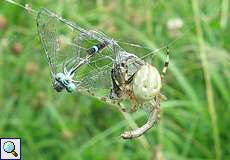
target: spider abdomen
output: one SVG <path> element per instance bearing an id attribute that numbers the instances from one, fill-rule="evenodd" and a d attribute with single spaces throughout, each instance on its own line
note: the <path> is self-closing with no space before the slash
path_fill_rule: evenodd
<path id="1" fill-rule="evenodd" d="M 137 100 L 142 101 L 146 101 L 151 100 L 160 92 L 161 84 L 161 79 L 159 71 L 153 66 L 149 64 L 145 64 L 147 65 L 143 65 L 137 72 L 134 77 L 133 82 L 133 93 Z"/>

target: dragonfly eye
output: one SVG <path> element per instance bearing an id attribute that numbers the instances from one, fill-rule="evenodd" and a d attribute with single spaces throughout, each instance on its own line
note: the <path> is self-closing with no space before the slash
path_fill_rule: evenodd
<path id="1" fill-rule="evenodd" d="M 64 86 L 62 85 L 57 81 L 56 80 L 53 86 L 54 88 L 57 92 L 61 92 L 64 88 Z"/>
<path id="2" fill-rule="evenodd" d="M 68 92 L 72 92 L 76 90 L 76 88 L 75 84 L 71 83 L 69 83 L 66 88 L 66 89 Z"/>
<path id="3" fill-rule="evenodd" d="M 55 79 L 59 82 L 63 82 L 64 78 L 65 80 L 65 75 L 62 73 L 57 73 L 55 77 Z"/>

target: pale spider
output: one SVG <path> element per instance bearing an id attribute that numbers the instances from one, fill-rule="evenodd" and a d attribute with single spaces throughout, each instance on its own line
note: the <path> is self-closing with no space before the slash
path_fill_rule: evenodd
<path id="1" fill-rule="evenodd" d="M 136 56 L 132 54 L 122 51 L 123 52 L 120 57 L 118 56 L 113 64 L 113 68 L 111 74 L 112 81 L 113 83 L 113 87 L 110 94 L 110 98 L 118 102 L 119 105 L 121 101 L 126 99 L 130 99 L 132 103 L 131 111 L 123 108 L 123 111 L 127 111 L 134 112 L 138 109 L 138 105 L 145 108 L 148 107 L 148 121 L 141 127 L 134 130 L 124 132 L 121 136 L 125 139 L 129 139 L 138 137 L 142 135 L 153 126 L 154 122 L 160 119 L 160 101 L 166 99 L 160 92 L 162 85 L 162 80 L 167 70 L 169 63 L 169 50 L 167 46 L 167 54 L 163 69 L 161 75 L 155 66 L 147 63 Z"/>

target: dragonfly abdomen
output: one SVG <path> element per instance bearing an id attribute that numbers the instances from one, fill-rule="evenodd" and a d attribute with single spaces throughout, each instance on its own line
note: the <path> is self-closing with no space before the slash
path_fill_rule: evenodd
<path id="1" fill-rule="evenodd" d="M 105 41 L 106 42 L 100 43 L 98 44 L 91 47 L 92 48 L 87 49 L 87 52 L 90 54 L 94 54 L 100 51 L 106 47 L 109 43 Z"/>

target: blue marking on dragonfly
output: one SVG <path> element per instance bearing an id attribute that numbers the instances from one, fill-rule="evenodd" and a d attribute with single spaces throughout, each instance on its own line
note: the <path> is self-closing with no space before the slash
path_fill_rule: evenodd
<path id="1" fill-rule="evenodd" d="M 92 48 L 87 49 L 87 52 L 90 54 L 94 54 L 100 51 L 106 47 L 106 46 L 110 43 L 106 41 L 102 43 L 100 43 L 98 44 L 91 47 Z"/>
<path id="2" fill-rule="evenodd" d="M 72 92 L 76 90 L 76 87 L 74 83 L 72 81 L 71 83 L 71 78 L 62 73 L 57 73 L 55 76 L 55 80 L 60 83 L 63 87 L 65 87 L 68 92 Z"/>
<path id="3" fill-rule="evenodd" d="M 38 31 L 43 45 L 50 69 L 54 89 L 58 92 L 62 92 L 65 88 L 68 92 L 72 92 L 76 90 L 78 86 L 81 82 L 77 81 L 73 79 L 76 72 L 81 66 L 90 63 L 91 58 L 111 43 L 112 41 L 108 38 L 102 34 L 95 31 L 86 30 L 77 25 L 70 21 L 58 16 L 52 12 L 46 9 L 41 9 L 43 10 L 39 11 L 36 18 Z M 59 31 L 64 30 L 69 28 L 71 32 L 75 37 L 72 48 L 75 50 L 73 54 L 68 50 L 60 50 L 60 38 Z M 90 39 L 97 40 L 99 43 L 87 49 L 81 43 Z M 80 52 L 86 52 L 81 55 L 85 55 L 84 57 L 80 57 Z M 62 69 L 59 67 L 62 62 Z M 61 28 L 60 26 L 63 24 Z"/>
<path id="4" fill-rule="evenodd" d="M 55 79 L 59 84 L 56 83 L 56 88 L 54 84 L 54 87 L 58 92 L 62 90 L 65 87 L 68 92 L 72 92 L 76 90 L 77 88 L 75 84 L 72 82 L 76 82 L 72 79 L 74 75 L 74 74 L 78 68 L 79 68 L 83 65 L 87 63 L 88 63 L 92 56 L 93 56 L 98 52 L 104 48 L 109 44 L 108 42 L 104 42 L 99 44 L 98 44 L 91 47 L 92 48 L 87 49 L 88 54 L 83 60 L 79 62 L 77 66 L 72 68 L 68 71 L 67 70 L 65 65 L 64 68 L 64 73 L 60 72 L 55 75 Z"/>

